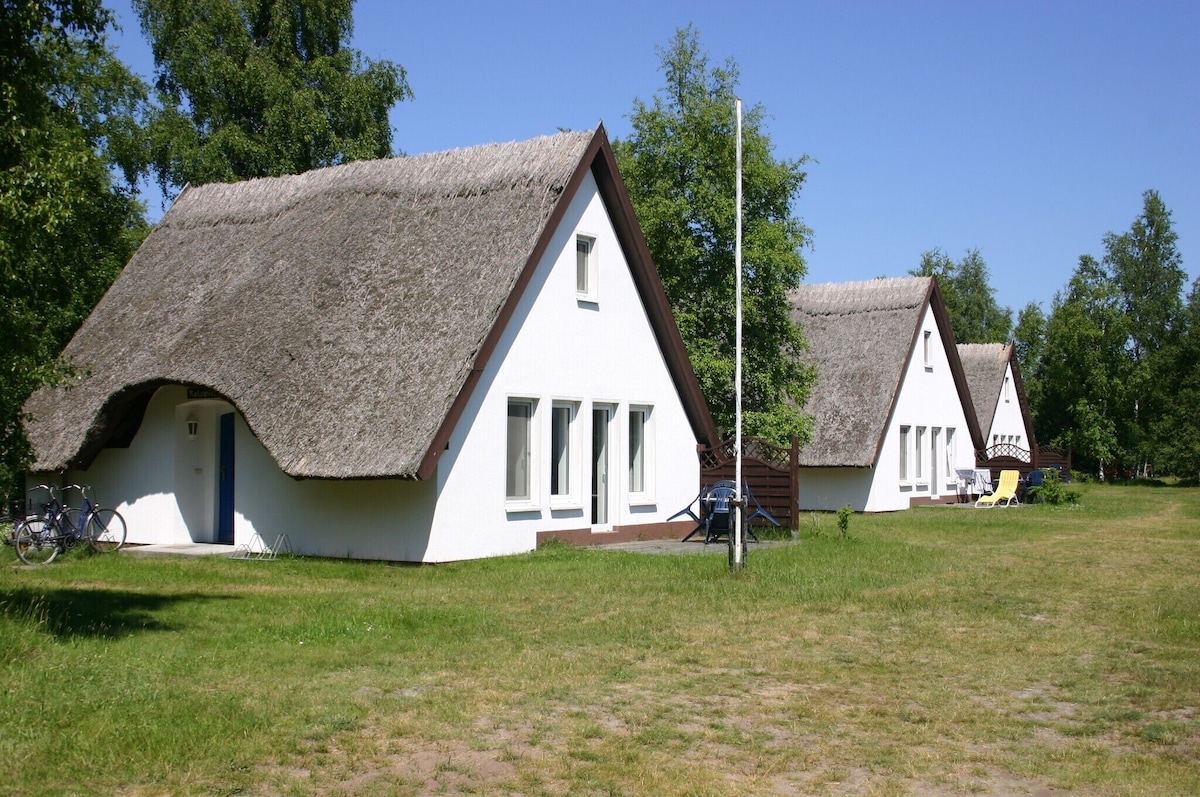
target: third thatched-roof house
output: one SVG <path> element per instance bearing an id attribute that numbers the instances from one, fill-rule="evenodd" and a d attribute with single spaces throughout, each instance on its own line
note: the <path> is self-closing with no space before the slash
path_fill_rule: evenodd
<path id="1" fill-rule="evenodd" d="M 800 453 L 800 509 L 834 510 L 848 504 L 857 511 L 901 510 L 913 504 L 956 501 L 959 495 L 957 469 L 973 467 L 975 446 L 981 439 L 943 300 L 934 277 L 913 277 L 801 286 L 789 294 L 793 319 L 803 326 L 817 378 L 806 411 L 814 416 L 814 438 Z"/>
<path id="2" fill-rule="evenodd" d="M 1037 449 L 1030 408 L 1025 392 L 1015 346 L 1011 344 L 991 343 L 987 344 L 959 344 L 957 348 L 972 396 L 974 408 L 984 443 L 984 458 L 1009 457 L 1029 463 Z"/>

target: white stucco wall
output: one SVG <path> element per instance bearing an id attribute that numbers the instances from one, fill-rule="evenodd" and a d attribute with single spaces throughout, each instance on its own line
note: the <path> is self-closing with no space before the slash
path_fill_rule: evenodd
<path id="1" fill-rule="evenodd" d="M 427 561 L 438 561 L 532 550 L 539 532 L 591 528 L 590 457 L 593 407 L 612 408 L 610 428 L 610 519 L 595 531 L 665 520 L 694 498 L 699 480 L 696 441 L 638 295 L 594 180 L 589 175 L 569 208 L 496 351 L 439 464 L 437 504 Z M 510 397 L 535 400 L 532 469 L 534 485 L 530 501 L 516 507 L 505 500 L 507 406 Z M 555 401 L 570 402 L 578 407 L 573 437 L 577 478 L 574 500 L 564 502 L 550 498 L 551 407 Z M 640 497 L 630 496 L 628 466 L 628 414 L 632 405 L 651 407 L 652 462 L 646 463 L 652 489 Z M 594 237 L 599 269 L 597 301 L 581 301 L 576 295 L 576 233 Z"/>
<path id="2" fill-rule="evenodd" d="M 235 415 L 234 545 L 249 545 L 256 535 L 270 545 L 283 532 L 297 553 L 361 558 L 435 562 L 532 551 L 538 532 L 591 528 L 590 457 L 593 407 L 610 407 L 610 518 L 597 531 L 665 520 L 693 498 L 700 478 L 695 438 L 648 321 L 594 180 L 589 176 L 569 207 L 444 452 L 434 480 L 298 481 L 284 475 L 241 418 Z M 235 408 L 218 398 L 190 396 L 182 385 L 158 389 L 129 448 L 103 450 L 88 471 L 67 474 L 66 481 L 91 482 L 103 503 L 116 507 L 126 517 L 130 543 L 214 542 L 217 538 L 219 419 Z M 505 498 L 507 411 L 509 397 L 534 399 L 533 496 L 516 509 Z M 571 501 L 551 500 L 549 459 L 551 408 L 555 401 L 568 401 L 578 408 L 573 434 L 575 494 Z M 650 407 L 648 491 L 631 496 L 628 473 L 628 412 L 632 406 Z M 594 238 L 600 278 L 594 302 L 576 298 L 576 231 Z M 197 420 L 197 436 L 187 435 L 187 420 Z"/>
<path id="3" fill-rule="evenodd" d="M 801 510 L 834 511 L 848 504 L 858 512 L 865 508 L 875 474 L 875 468 L 848 468 L 800 468 L 798 483 L 798 505 Z"/>
<path id="4" fill-rule="evenodd" d="M 1005 375 L 993 416 L 991 429 L 986 431 L 985 444 L 991 446 L 997 442 L 1009 442 L 1022 449 L 1029 451 L 1029 436 L 1021 410 L 1013 378 L 1011 363 L 1006 369 Z M 1022 458 L 1028 461 L 1028 455 Z"/>
<path id="5" fill-rule="evenodd" d="M 958 482 L 954 469 L 974 467 L 974 446 L 968 429 L 965 410 L 960 400 L 936 318 L 931 307 L 927 306 L 890 423 L 887 430 L 865 511 L 885 511 L 908 508 L 911 501 L 922 499 L 944 499 L 958 494 Z M 910 427 L 910 478 L 902 481 L 900 473 L 900 443 L 902 426 Z M 916 442 L 917 429 L 924 427 L 922 446 L 923 476 L 915 473 Z M 927 365 L 924 351 L 925 333 L 930 335 L 930 357 Z M 947 430 L 953 430 L 953 444 L 947 447 Z"/>

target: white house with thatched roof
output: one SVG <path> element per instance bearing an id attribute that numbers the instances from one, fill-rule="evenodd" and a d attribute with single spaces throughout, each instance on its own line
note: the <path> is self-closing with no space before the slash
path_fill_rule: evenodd
<path id="1" fill-rule="evenodd" d="M 715 441 L 715 431 L 602 128 L 527 141 L 331 167 L 300 175 L 188 188 L 176 200 L 64 352 L 81 374 L 68 388 L 42 389 L 25 405 L 36 470 L 95 485 L 101 500 L 126 515 L 131 543 L 270 542 L 286 532 L 294 551 L 316 555 L 432 562 L 528 552 L 546 535 L 605 540 L 685 534 L 691 526 L 666 520 L 694 497 L 699 479 L 696 445 Z"/>
<path id="2" fill-rule="evenodd" d="M 791 292 L 792 318 L 803 326 L 817 378 L 806 410 L 814 417 L 813 439 L 799 452 L 799 508 L 832 511 L 849 504 L 855 511 L 885 511 L 905 509 L 915 504 L 959 501 L 958 468 L 972 468 L 979 432 L 941 292 L 932 276 L 802 286 Z"/>
<path id="3" fill-rule="evenodd" d="M 1011 344 L 991 343 L 987 344 L 961 344 L 957 347 L 973 400 L 973 406 L 982 435 L 987 457 L 998 456 L 1009 456 L 1029 463 L 1037 447 L 1028 401 L 1025 392 L 1015 346 Z"/>

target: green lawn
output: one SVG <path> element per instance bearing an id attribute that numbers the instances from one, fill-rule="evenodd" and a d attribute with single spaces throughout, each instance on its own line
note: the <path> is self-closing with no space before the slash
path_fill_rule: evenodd
<path id="1" fill-rule="evenodd" d="M 9 547 L 0 568 L 0 791 L 7 794 L 266 795 L 518 794 L 525 795 L 1023 795 L 1194 795 L 1200 793 L 1200 489 L 1085 486 L 1078 508 L 932 509 L 851 518 L 848 539 L 840 539 L 833 515 L 805 516 L 799 545 L 752 552 L 747 572 L 730 576 L 723 555 L 668 557 L 557 547 L 506 559 L 424 567 L 303 559 L 257 562 L 74 554 L 41 570 L 19 569 Z"/>

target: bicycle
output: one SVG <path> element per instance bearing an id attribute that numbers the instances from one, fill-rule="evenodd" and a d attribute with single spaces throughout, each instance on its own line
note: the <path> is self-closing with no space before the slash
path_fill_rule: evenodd
<path id="1" fill-rule="evenodd" d="M 79 539 L 85 539 L 92 548 L 101 553 L 113 552 L 123 547 L 126 539 L 127 527 L 124 519 L 116 510 L 105 508 L 88 496 L 89 491 L 95 495 L 91 485 L 68 485 L 67 489 L 75 489 L 79 491 L 83 500 L 81 510 L 67 509 L 68 517 L 73 517 L 75 512 L 79 515 L 74 525 Z"/>
<path id="2" fill-rule="evenodd" d="M 117 511 L 100 507 L 88 498 L 87 493 L 91 488 L 87 485 L 68 485 L 66 489 L 78 489 L 83 496 L 83 509 L 66 508 L 58 499 L 59 488 L 54 485 L 40 484 L 29 491 L 46 490 L 51 499 L 43 505 L 43 515 L 23 521 L 18 526 L 14 536 L 14 546 L 21 561 L 31 565 L 49 564 L 61 553 L 71 549 L 83 541 L 98 552 L 116 551 L 125 543 L 126 523 Z"/>

